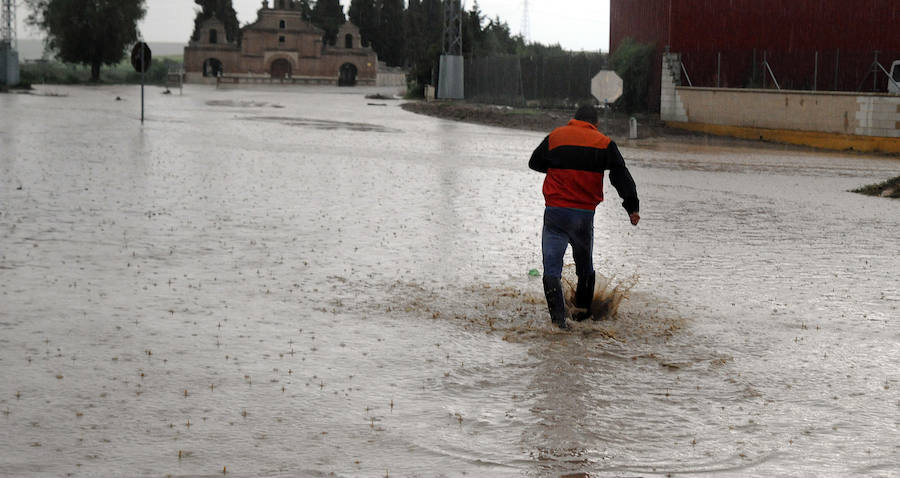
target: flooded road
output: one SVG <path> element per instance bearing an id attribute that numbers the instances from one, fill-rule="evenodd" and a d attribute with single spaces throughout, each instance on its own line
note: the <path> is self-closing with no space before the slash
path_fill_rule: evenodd
<path id="1" fill-rule="evenodd" d="M 527 169 L 527 159 L 543 134 L 457 123 L 406 113 L 394 101 L 366 100 L 361 89 L 225 91 L 189 85 L 179 97 L 148 88 L 147 121 L 141 127 L 137 87 L 43 88 L 40 95 L 0 95 L 0 441 L 1 476 L 540 477 L 584 473 L 594 476 L 897 476 L 900 469 L 900 241 L 900 202 L 846 192 L 900 174 L 900 160 L 779 148 L 654 142 L 620 145 L 641 194 L 641 226 L 632 227 L 612 190 L 595 215 L 595 264 L 602 275 L 631 288 L 616 318 L 559 332 L 550 326 L 539 278 L 527 272 L 540 267 L 541 175 Z"/>

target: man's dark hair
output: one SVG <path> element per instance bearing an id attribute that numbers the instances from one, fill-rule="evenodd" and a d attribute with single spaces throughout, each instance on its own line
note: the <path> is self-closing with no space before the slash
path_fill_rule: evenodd
<path id="1" fill-rule="evenodd" d="M 596 124 L 598 121 L 598 114 L 596 108 L 592 105 L 588 104 L 584 104 L 579 107 L 574 116 L 574 119 L 591 123 L 592 124 Z"/>

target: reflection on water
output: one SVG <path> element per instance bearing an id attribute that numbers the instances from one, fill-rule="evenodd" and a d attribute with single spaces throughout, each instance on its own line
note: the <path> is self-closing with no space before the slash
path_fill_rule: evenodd
<path id="1" fill-rule="evenodd" d="M 898 160 L 772 148 L 655 142 L 652 148 L 622 147 L 642 196 L 642 225 L 632 228 L 613 194 L 596 214 L 595 264 L 624 297 L 614 317 L 576 324 L 566 333 L 549 325 L 540 280 L 527 272 L 540 266 L 541 178 L 525 165 L 541 134 L 453 123 L 406 113 L 396 106 L 369 108 L 361 90 L 220 91 L 188 85 L 183 96 L 149 94 L 147 123 L 139 127 L 134 87 L 58 88 L 65 97 L 0 95 L 0 295 L 0 409 L 5 428 L 0 476 L 322 476 L 656 476 L 891 475 L 900 463 L 900 382 L 898 248 L 894 235 L 900 219 L 896 201 L 852 195 L 847 190 L 896 175 Z"/>
<path id="2" fill-rule="evenodd" d="M 274 122 L 289 126 L 293 126 L 308 127 L 323 130 L 333 130 L 344 129 L 352 131 L 359 131 L 390 132 L 397 133 L 402 132 L 402 130 L 385 127 L 381 125 L 361 123 L 301 118 L 262 116 L 257 117 L 247 117 L 242 119 L 246 120 L 255 121 Z"/>
<path id="3" fill-rule="evenodd" d="M 274 108 L 283 108 L 284 106 L 275 103 L 271 104 L 264 101 L 237 101 L 229 99 L 230 100 L 210 100 L 206 102 L 206 105 L 211 106 L 231 107 L 252 108 L 260 108 L 268 106 Z"/>

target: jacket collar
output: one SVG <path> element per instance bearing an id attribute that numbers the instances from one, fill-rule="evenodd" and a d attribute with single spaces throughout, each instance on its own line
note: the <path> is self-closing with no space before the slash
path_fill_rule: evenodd
<path id="1" fill-rule="evenodd" d="M 592 129 L 597 130 L 597 127 L 592 124 L 588 122 L 574 119 L 572 119 L 568 122 L 568 126 L 572 126 Z"/>

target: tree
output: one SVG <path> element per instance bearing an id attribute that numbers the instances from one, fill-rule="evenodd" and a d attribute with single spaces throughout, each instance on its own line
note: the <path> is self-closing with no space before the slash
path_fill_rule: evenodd
<path id="1" fill-rule="evenodd" d="M 482 52 L 480 48 L 484 40 L 484 31 L 482 27 L 484 17 L 476 0 L 469 12 L 464 11 L 462 21 L 462 43 L 463 55 L 467 57 L 474 57 L 481 56 Z"/>
<path id="2" fill-rule="evenodd" d="M 351 0 L 348 12 L 349 21 L 359 28 L 362 42 L 364 46 L 371 46 L 376 42 L 378 27 L 378 18 L 376 6 L 374 0 Z M 411 0 L 410 5 L 416 0 Z"/>
<path id="3" fill-rule="evenodd" d="M 520 57 L 560 56 L 568 54 L 561 46 L 559 43 L 547 45 L 537 42 L 533 42 L 526 45 L 523 40 L 522 45 L 518 48 L 517 52 Z"/>
<path id="4" fill-rule="evenodd" d="M 85 64 L 91 66 L 91 81 L 99 81 L 101 65 L 112 65 L 121 61 L 126 51 L 137 39 L 137 23 L 146 13 L 145 0 L 25 0 L 31 11 L 26 21 L 30 25 L 35 26 L 45 31 L 47 35 L 45 42 L 47 47 L 57 52 L 57 57 L 65 62 Z"/>
<path id="5" fill-rule="evenodd" d="M 408 27 L 406 39 L 407 62 L 411 66 L 410 79 L 420 87 L 426 84 L 434 84 L 433 71 L 439 59 L 442 49 L 443 28 L 442 17 L 442 4 L 440 0 L 410 0 L 406 15 L 405 23 Z"/>
<path id="6" fill-rule="evenodd" d="M 428 45 L 424 40 L 425 35 L 424 14 L 424 9 L 421 0 L 409 0 L 407 9 L 404 13 L 404 26 L 406 34 L 406 43 L 405 54 L 411 70 L 408 76 L 408 81 L 414 80 L 416 84 L 421 85 L 428 83 L 427 79 L 420 79 L 420 63 L 426 55 Z"/>
<path id="7" fill-rule="evenodd" d="M 384 60 L 388 65 L 395 66 L 402 66 L 405 60 L 405 46 L 407 40 L 404 31 L 404 13 L 403 0 L 382 0 L 381 9 L 379 13 L 379 30 L 378 35 L 379 43 L 375 45 L 379 58 Z"/>
<path id="8" fill-rule="evenodd" d="M 489 21 L 483 32 L 482 55 L 488 56 L 495 55 L 511 55 L 516 53 L 519 46 L 525 44 L 519 35 L 512 36 L 508 25 L 499 18 L 499 15 Z"/>
<path id="9" fill-rule="evenodd" d="M 648 104 L 648 98 L 653 57 L 655 50 L 655 45 L 640 43 L 627 36 L 610 56 L 609 61 L 610 66 L 623 79 L 623 94 L 621 99 L 616 102 L 622 102 L 627 112 L 646 111 Z"/>
<path id="10" fill-rule="evenodd" d="M 237 16 L 232 4 L 232 0 L 195 0 L 195 3 L 201 7 L 195 18 L 194 30 L 192 34 L 192 40 L 199 41 L 200 27 L 203 22 L 211 18 L 215 17 L 224 24 L 226 37 L 228 42 L 240 43 L 241 37 L 241 33 Z"/>
<path id="11" fill-rule="evenodd" d="M 325 31 L 324 42 L 329 45 L 333 45 L 336 43 L 338 30 L 346 21 L 343 11 L 343 9 L 338 0 L 318 0 L 312 10 L 311 17 L 312 23 Z"/>
<path id="12" fill-rule="evenodd" d="M 309 0 L 294 0 L 293 6 L 301 11 L 301 15 L 303 19 L 307 21 L 311 21 L 312 15 L 312 8 L 310 4 Z"/>

